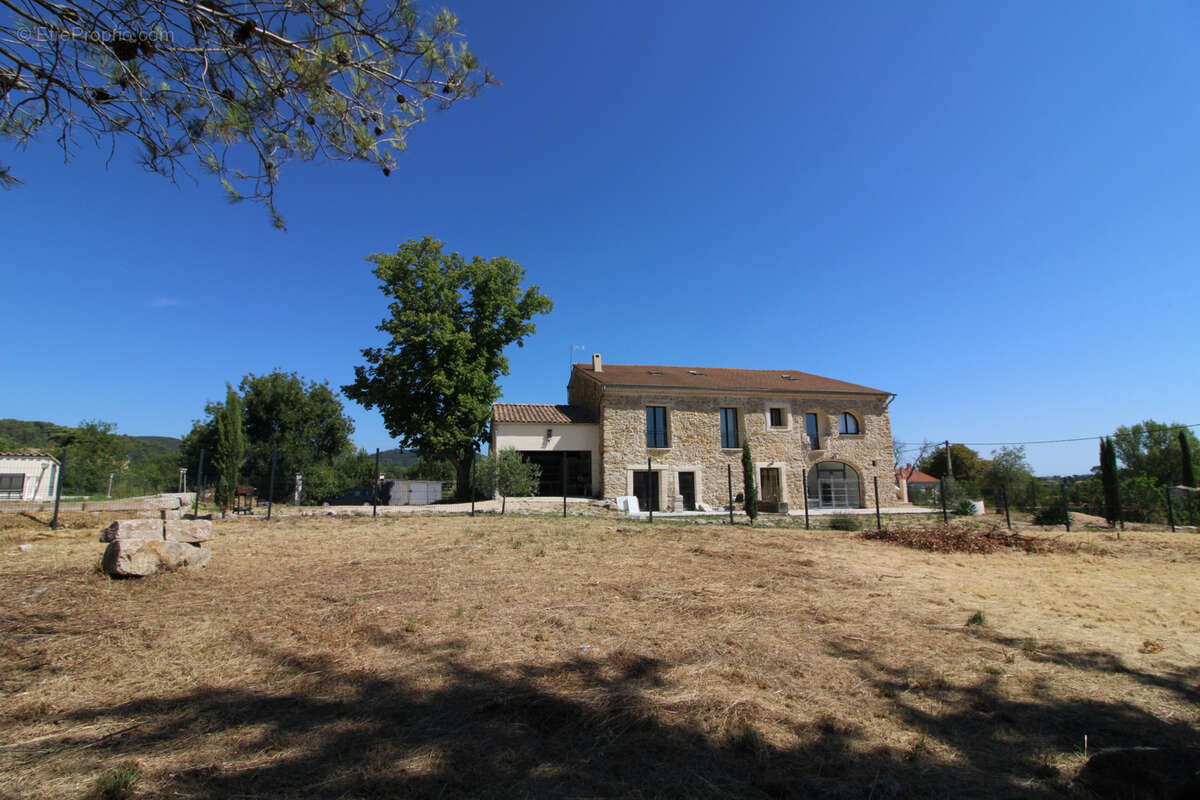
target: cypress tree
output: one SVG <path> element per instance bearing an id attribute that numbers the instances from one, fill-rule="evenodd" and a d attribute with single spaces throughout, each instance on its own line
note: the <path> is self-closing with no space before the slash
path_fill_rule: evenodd
<path id="1" fill-rule="evenodd" d="M 1197 487 L 1190 445 L 1185 431 L 1181 430 L 1178 434 L 1180 446 L 1182 462 L 1182 481 L 1183 485 L 1191 487 Z"/>
<path id="2" fill-rule="evenodd" d="M 754 468 L 748 439 L 743 442 L 742 463 L 744 487 L 744 507 L 752 525 L 756 519 L 758 511 L 758 503 L 757 488 L 755 480 Z"/>
<path id="3" fill-rule="evenodd" d="M 1101 480 L 1103 489 L 1106 520 L 1112 525 L 1116 525 L 1121 516 L 1121 512 L 1115 447 L 1111 439 L 1107 437 L 1100 440 L 1100 452 Z"/>
<path id="4" fill-rule="evenodd" d="M 227 396 L 225 404 L 214 414 L 217 430 L 217 445 L 214 462 L 217 472 L 217 480 L 215 497 L 221 508 L 223 517 L 227 513 L 233 501 L 238 481 L 239 472 L 245 462 L 245 435 L 242 399 L 227 382 Z"/>

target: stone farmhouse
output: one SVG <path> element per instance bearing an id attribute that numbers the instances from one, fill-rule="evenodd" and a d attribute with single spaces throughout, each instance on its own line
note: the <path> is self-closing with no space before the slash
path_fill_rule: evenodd
<path id="1" fill-rule="evenodd" d="M 895 395 L 888 392 L 793 370 L 759 370 L 639 365 L 605 365 L 597 353 L 590 364 L 573 364 L 565 405 L 495 403 L 493 408 L 492 448 L 512 447 L 542 467 L 542 495 L 562 494 L 563 464 L 567 471 L 567 494 L 610 498 L 637 495 L 641 509 L 676 510 L 726 507 L 729 495 L 729 465 L 732 469 L 733 494 L 739 495 L 743 486 L 741 460 L 743 441 L 749 439 L 762 511 L 794 511 L 803 508 L 805 485 L 810 508 L 872 508 L 877 480 L 882 504 L 894 502 L 896 480 L 888 408 Z"/>

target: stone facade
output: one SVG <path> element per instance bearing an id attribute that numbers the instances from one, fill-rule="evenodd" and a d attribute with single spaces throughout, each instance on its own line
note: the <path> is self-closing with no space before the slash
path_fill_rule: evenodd
<path id="1" fill-rule="evenodd" d="M 803 509 L 804 470 L 810 473 L 819 463 L 836 462 L 847 465 L 858 478 L 858 507 L 873 507 L 877 477 L 881 504 L 890 504 L 895 490 L 888 393 L 770 393 L 724 389 L 601 386 L 596 380 L 576 372 L 568 389 L 569 403 L 591 408 L 600 424 L 601 495 L 608 498 L 634 493 L 634 473 L 647 470 L 647 458 L 658 475 L 659 509 L 674 510 L 681 492 L 679 473 L 694 473 L 695 501 L 715 507 L 727 506 L 729 494 L 727 465 L 732 467 L 733 494 L 742 493 L 741 442 L 748 438 L 760 484 L 762 469 L 778 469 L 780 509 Z M 666 407 L 667 448 L 647 448 L 646 409 L 649 405 Z M 721 448 L 720 409 L 737 409 L 737 448 Z M 811 449 L 805 426 L 805 414 L 816 413 L 819 424 L 819 450 Z M 858 434 L 838 434 L 839 417 L 848 411 L 858 423 Z M 771 425 L 771 409 L 778 409 L 779 425 Z M 814 485 L 810 497 L 818 491 Z"/>

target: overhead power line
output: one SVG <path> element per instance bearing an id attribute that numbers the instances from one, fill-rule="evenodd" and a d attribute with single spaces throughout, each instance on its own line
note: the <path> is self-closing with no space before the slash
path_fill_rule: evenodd
<path id="1" fill-rule="evenodd" d="M 1018 446 L 1076 442 L 1093 440 L 1107 436 L 1115 436 L 1116 432 L 1102 434 L 1051 440 L 1039 440 L 1008 442 L 953 442 L 953 444 L 976 447 L 981 446 Z M 1195 424 L 1163 426 L 1155 430 L 1180 430 L 1200 427 L 1200 423 Z M 941 446 L 939 442 L 898 442 L 902 447 L 919 447 L 926 444 L 937 444 Z"/>

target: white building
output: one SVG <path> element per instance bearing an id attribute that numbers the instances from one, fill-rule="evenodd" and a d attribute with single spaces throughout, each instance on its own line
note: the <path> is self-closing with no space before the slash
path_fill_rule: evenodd
<path id="1" fill-rule="evenodd" d="M 36 502 L 53 500 L 60 467 L 59 461 L 53 456 L 33 451 L 0 453 L 0 500 Z"/>

